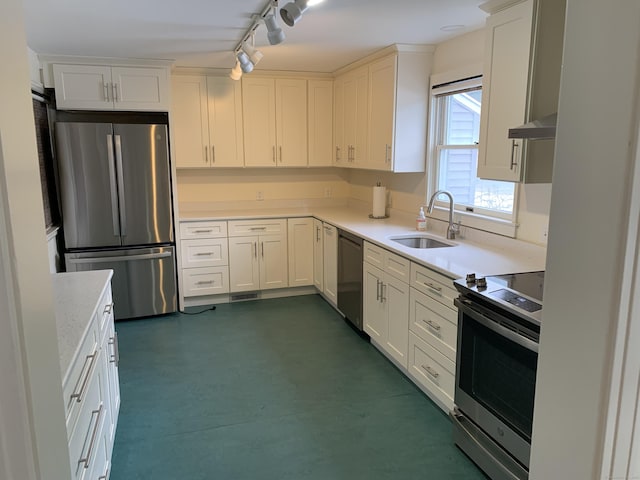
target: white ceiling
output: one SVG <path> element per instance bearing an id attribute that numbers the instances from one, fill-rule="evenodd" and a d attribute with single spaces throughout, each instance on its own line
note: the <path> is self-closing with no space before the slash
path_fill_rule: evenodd
<path id="1" fill-rule="evenodd" d="M 261 12 L 267 4 L 265 0 L 24 0 L 28 44 L 35 52 L 43 54 L 138 58 L 171 59 L 179 66 L 231 68 L 234 63 L 233 50 L 252 23 L 252 15 Z M 324 72 L 332 72 L 368 54 L 394 43 L 421 44 L 434 44 L 483 26 L 486 16 L 478 7 L 482 0 L 325 0 L 320 4 L 310 8 L 293 28 L 279 22 L 287 37 L 284 44 L 269 46 L 264 25 L 257 29 L 256 44 L 265 57 L 255 69 Z M 442 31 L 442 26 L 461 25 L 460 30 Z M 280 8 L 291 0 L 279 0 Z"/>

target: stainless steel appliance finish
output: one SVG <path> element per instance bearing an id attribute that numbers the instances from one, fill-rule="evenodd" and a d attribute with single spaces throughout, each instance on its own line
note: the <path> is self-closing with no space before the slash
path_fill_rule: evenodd
<path id="1" fill-rule="evenodd" d="M 359 331 L 363 331 L 363 240 L 359 237 L 339 229 L 338 234 L 338 308 L 345 316 Z"/>
<path id="2" fill-rule="evenodd" d="M 79 253 L 66 253 L 65 258 L 68 271 L 80 271 L 110 269 L 114 270 L 112 287 L 115 309 L 118 318 L 131 318 L 156 315 L 177 310 L 177 298 L 175 284 L 175 250 L 173 246 L 164 247 L 140 248 L 95 251 Z"/>
<path id="3" fill-rule="evenodd" d="M 542 301 L 544 272 L 523 273 L 475 279 L 475 275 L 468 275 L 466 280 L 456 280 L 455 285 L 461 295 L 454 301 L 459 311 L 455 396 L 455 410 L 451 414 L 454 425 L 454 441 L 494 480 L 527 479 L 529 462 Z"/>
<path id="4" fill-rule="evenodd" d="M 148 123 L 146 117 L 117 115 L 111 122 L 109 114 L 83 114 L 63 113 L 64 121 L 56 122 L 55 131 L 60 179 L 67 266 L 68 271 L 114 268 L 114 276 L 112 281 L 116 319 L 128 318 L 176 311 L 175 256 L 167 123 Z"/>

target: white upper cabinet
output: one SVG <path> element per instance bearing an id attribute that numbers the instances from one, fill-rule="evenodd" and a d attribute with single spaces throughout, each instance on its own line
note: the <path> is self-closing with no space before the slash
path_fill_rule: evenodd
<path id="1" fill-rule="evenodd" d="M 508 130 L 529 121 L 557 112 L 566 1 L 562 0 L 526 0 L 518 3 L 493 0 L 480 6 L 491 15 L 487 20 L 479 152 L 477 177 L 497 180 L 539 183 L 549 183 L 551 178 L 554 148 L 554 140 L 540 140 L 508 139 Z"/>
<path id="2" fill-rule="evenodd" d="M 169 111 L 169 90 L 168 69 L 163 67 L 139 67 L 96 65 L 53 64 L 53 72 L 57 107 L 61 109 L 140 111 Z"/>
<path id="3" fill-rule="evenodd" d="M 309 157 L 308 162 L 309 166 L 332 166 L 334 153 L 333 148 L 333 80 L 308 80 L 308 125 Z"/>
<path id="4" fill-rule="evenodd" d="M 307 119 L 307 79 L 273 79 L 247 76 L 242 78 L 244 140 L 245 150 L 245 165 L 261 167 L 286 166 L 308 166 Z"/>
<path id="5" fill-rule="evenodd" d="M 368 67 L 364 66 L 346 74 L 342 80 L 343 88 L 343 121 L 342 119 L 344 149 L 343 154 L 346 158 L 347 167 L 364 167 L 367 159 L 367 124 L 369 112 L 369 94 Z"/>
<path id="6" fill-rule="evenodd" d="M 172 79 L 172 113 L 176 162 L 177 168 L 230 167 L 242 167 L 244 158 L 242 135 L 242 101 L 240 84 L 226 77 L 208 76 L 175 75 Z"/>

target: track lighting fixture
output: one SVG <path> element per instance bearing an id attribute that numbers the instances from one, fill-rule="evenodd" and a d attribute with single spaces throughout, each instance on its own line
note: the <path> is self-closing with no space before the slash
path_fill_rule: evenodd
<path id="1" fill-rule="evenodd" d="M 295 25 L 301 18 L 303 13 L 307 10 L 308 6 L 308 0 L 295 0 L 289 3 L 280 9 L 280 14 L 283 21 L 290 27 Z"/>
<path id="2" fill-rule="evenodd" d="M 243 50 L 241 49 L 237 52 L 236 57 L 241 67 L 243 73 L 250 73 L 253 71 L 254 65 L 249 58 L 248 54 Z"/>
<path id="3" fill-rule="evenodd" d="M 273 11 L 264 17 L 264 21 L 267 28 L 268 32 L 267 36 L 270 44 L 275 45 L 282 43 L 285 39 L 285 35 L 281 28 L 277 24 L 277 20 L 275 15 L 275 11 Z"/>
<path id="4" fill-rule="evenodd" d="M 246 52 L 254 66 L 256 66 L 263 57 L 263 53 L 255 48 L 255 31 L 251 36 L 251 43 L 244 42 L 243 50 Z"/>
<path id="5" fill-rule="evenodd" d="M 243 72 L 239 61 L 236 61 L 236 63 L 229 75 L 232 80 L 236 80 L 236 81 L 241 79 Z"/>

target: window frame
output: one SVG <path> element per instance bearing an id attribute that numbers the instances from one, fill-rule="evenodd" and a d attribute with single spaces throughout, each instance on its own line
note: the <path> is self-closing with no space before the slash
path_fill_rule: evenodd
<path id="1" fill-rule="evenodd" d="M 482 86 L 481 66 L 477 67 L 441 74 L 433 74 L 430 79 L 430 99 L 429 108 L 430 112 L 429 143 L 427 170 L 427 195 L 424 203 L 427 204 L 433 193 L 437 191 L 439 178 L 439 153 L 442 149 L 438 143 L 442 130 L 445 112 L 438 108 L 438 97 L 448 93 L 474 89 Z M 511 214 L 475 207 L 473 212 L 467 211 L 467 206 L 459 203 L 454 203 L 454 221 L 461 222 L 461 225 L 494 233 L 514 238 L 516 237 L 518 204 L 520 193 L 519 183 L 514 183 L 514 194 L 513 209 Z M 448 220 L 448 200 L 436 199 L 434 211 L 429 216 L 442 220 Z M 480 145 L 457 145 L 453 148 L 478 148 Z"/>

